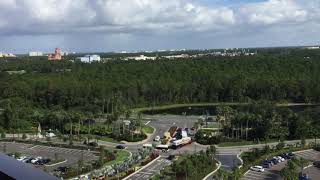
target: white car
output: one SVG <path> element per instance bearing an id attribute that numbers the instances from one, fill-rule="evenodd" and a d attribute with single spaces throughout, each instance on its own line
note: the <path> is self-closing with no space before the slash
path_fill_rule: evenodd
<path id="1" fill-rule="evenodd" d="M 264 172 L 264 168 L 261 166 L 252 166 L 250 169 L 253 171 L 260 172 Z"/>
<path id="2" fill-rule="evenodd" d="M 283 162 L 281 158 L 282 157 L 277 156 L 272 158 L 275 159 L 280 163 Z"/>
<path id="3" fill-rule="evenodd" d="M 154 141 L 158 141 L 156 142 L 160 141 L 160 136 L 156 136 L 154 140 Z"/>
<path id="4" fill-rule="evenodd" d="M 32 165 L 33 164 L 42 159 L 42 157 L 38 156 L 40 157 L 36 157 L 36 158 L 31 160 Z"/>
<path id="5" fill-rule="evenodd" d="M 280 156 L 277 156 L 278 158 L 279 159 L 283 162 L 286 160 Z"/>
<path id="6" fill-rule="evenodd" d="M 52 138 L 57 136 L 53 133 L 51 131 L 50 133 L 46 133 L 46 137 Z"/>
<path id="7" fill-rule="evenodd" d="M 26 157 L 27 158 L 26 156 L 22 156 L 16 159 L 19 161 L 23 161 Z"/>

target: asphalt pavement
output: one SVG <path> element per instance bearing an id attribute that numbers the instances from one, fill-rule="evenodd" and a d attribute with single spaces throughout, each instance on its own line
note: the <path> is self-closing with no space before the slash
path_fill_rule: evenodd
<path id="1" fill-rule="evenodd" d="M 139 171 L 126 178 L 125 180 L 147 180 L 149 179 L 156 174 L 158 174 L 162 168 L 163 169 L 166 166 L 170 165 L 172 162 L 166 158 L 168 157 L 166 156 L 159 156 L 161 157 L 151 163 L 145 166 Z"/>

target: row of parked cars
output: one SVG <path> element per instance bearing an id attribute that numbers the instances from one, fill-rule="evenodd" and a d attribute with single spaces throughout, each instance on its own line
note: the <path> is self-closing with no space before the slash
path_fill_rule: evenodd
<path id="1" fill-rule="evenodd" d="M 30 163 L 36 165 L 43 165 L 47 164 L 51 162 L 51 159 L 48 158 L 44 158 L 40 156 L 36 157 L 26 156 L 15 157 L 14 154 L 10 154 L 8 155 L 17 159 L 15 160 L 21 161 L 19 162 Z"/>
<path id="2" fill-rule="evenodd" d="M 251 171 L 264 172 L 265 167 L 266 168 L 269 168 L 273 166 L 273 165 L 277 165 L 277 164 L 285 161 L 286 160 L 290 159 L 295 156 L 294 155 L 292 152 L 288 152 L 290 153 L 285 153 L 278 156 L 272 157 L 274 158 L 268 159 L 263 161 L 260 166 L 253 166 L 249 169 L 253 170 Z"/>

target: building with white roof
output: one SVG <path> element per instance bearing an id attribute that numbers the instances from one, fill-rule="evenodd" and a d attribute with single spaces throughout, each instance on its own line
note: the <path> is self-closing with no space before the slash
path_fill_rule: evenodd
<path id="1" fill-rule="evenodd" d="M 84 63 L 99 62 L 101 61 L 101 57 L 98 55 L 86 55 L 86 56 L 78 58 L 79 60 L 80 58 L 80 61 Z"/>

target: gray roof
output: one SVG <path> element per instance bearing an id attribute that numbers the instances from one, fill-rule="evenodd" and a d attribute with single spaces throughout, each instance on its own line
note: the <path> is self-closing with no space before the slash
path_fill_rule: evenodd
<path id="1" fill-rule="evenodd" d="M 17 161 L 17 160 L 2 153 L 0 153 L 0 174 L 2 173 L 13 178 L 13 179 L 20 180 L 58 180 L 58 178 L 54 176 L 48 174 L 43 171 L 32 166 L 32 165 Z"/>

